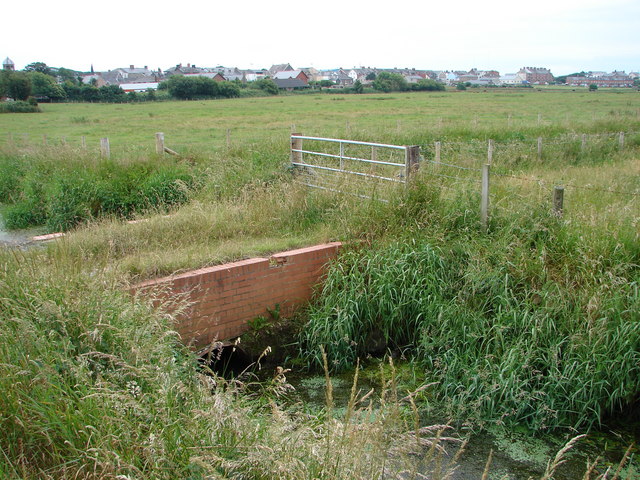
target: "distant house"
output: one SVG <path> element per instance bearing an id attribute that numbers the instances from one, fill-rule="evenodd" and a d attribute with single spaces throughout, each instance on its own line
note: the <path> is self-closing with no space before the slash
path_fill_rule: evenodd
<path id="1" fill-rule="evenodd" d="M 164 75 L 168 77 L 172 75 L 181 75 L 199 73 L 203 73 L 207 71 L 207 70 L 196 66 L 189 63 L 184 67 L 181 63 L 176 65 L 165 70 Z"/>
<path id="2" fill-rule="evenodd" d="M 91 85 L 95 85 L 97 87 L 101 87 L 107 85 L 107 82 L 103 78 L 101 73 L 94 73 L 81 76 L 81 80 L 83 84 Z"/>
<path id="3" fill-rule="evenodd" d="M 3 61 L 2 67 L 3 65 L 3 70 L 11 71 L 15 71 L 15 65 L 13 61 L 8 57 Z"/>
<path id="4" fill-rule="evenodd" d="M 150 82 L 148 83 L 132 83 L 128 84 L 126 83 L 118 85 L 126 92 L 137 92 L 135 93 L 145 92 L 148 90 L 157 90 L 159 83 L 157 82 Z"/>
<path id="5" fill-rule="evenodd" d="M 185 74 L 182 76 L 189 77 L 201 77 L 210 78 L 218 82 L 225 81 L 226 79 L 223 75 L 217 72 L 201 72 L 197 73 L 191 73 Z"/>
<path id="6" fill-rule="evenodd" d="M 517 74 L 523 83 L 536 84 L 546 84 L 550 83 L 554 81 L 554 77 L 551 73 L 549 69 L 545 68 L 537 67 L 523 67 Z"/>
<path id="7" fill-rule="evenodd" d="M 250 82 L 265 78 L 268 76 L 268 72 L 266 69 L 252 70 L 243 70 L 242 72 L 247 82 Z"/>
<path id="8" fill-rule="evenodd" d="M 518 85 L 522 84 L 522 81 L 520 77 L 515 73 L 508 73 L 503 75 L 502 75 L 499 80 L 502 85 Z"/>
<path id="9" fill-rule="evenodd" d="M 339 86 L 350 86 L 354 84 L 354 80 L 346 71 L 341 68 L 337 69 L 327 70 L 320 71 L 319 78 L 321 80 L 328 80 Z"/>
<path id="10" fill-rule="evenodd" d="M 309 88 L 309 84 L 297 78 L 287 78 L 281 79 L 277 78 L 273 78 L 274 83 L 281 89 L 290 91 L 300 89 Z"/>
<path id="11" fill-rule="evenodd" d="M 281 71 L 276 73 L 271 77 L 275 81 L 280 80 L 295 79 L 300 80 L 304 85 L 308 85 L 309 79 L 308 75 L 302 70 L 288 70 L 286 71 Z"/>
<path id="12" fill-rule="evenodd" d="M 295 70 L 293 69 L 291 65 L 287 63 L 288 64 L 280 64 L 272 65 L 268 70 L 268 72 L 269 76 L 273 78 L 278 72 L 291 71 Z"/>
<path id="13" fill-rule="evenodd" d="M 634 78 L 623 71 L 615 71 L 610 73 L 602 72 L 590 72 L 585 76 L 573 76 L 567 77 L 567 84 L 574 86 L 585 86 L 594 84 L 600 87 L 631 87 L 634 83 Z"/>

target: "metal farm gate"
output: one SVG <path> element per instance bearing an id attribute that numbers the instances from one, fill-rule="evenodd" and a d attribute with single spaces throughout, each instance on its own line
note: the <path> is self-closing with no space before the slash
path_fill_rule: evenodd
<path id="1" fill-rule="evenodd" d="M 349 140 L 305 136 L 298 134 L 291 134 L 291 163 L 295 170 L 301 183 L 309 187 L 349 194 L 365 198 L 375 197 L 383 201 L 390 188 L 400 185 L 406 185 L 417 168 L 421 149 L 417 146 L 401 146 Z"/>

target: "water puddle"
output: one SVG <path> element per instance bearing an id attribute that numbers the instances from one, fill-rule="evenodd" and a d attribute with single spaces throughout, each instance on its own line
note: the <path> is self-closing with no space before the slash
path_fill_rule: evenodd
<path id="1" fill-rule="evenodd" d="M 534 436 L 525 430 L 509 431 L 499 428 L 490 429 L 481 433 L 469 434 L 463 430 L 456 433 L 459 438 L 468 438 L 468 442 L 458 461 L 452 480 L 476 480 L 482 478 L 488 458 L 492 456 L 488 479 L 515 480 L 538 479 L 543 477 L 548 464 L 569 439 L 578 435 L 554 435 Z M 594 479 L 605 472 L 608 465 L 612 468 L 607 478 L 612 478 L 627 448 L 640 439 L 640 429 L 636 428 L 596 431 L 581 440 L 563 456 L 565 462 L 558 467 L 552 478 L 556 480 L 574 480 L 583 478 L 589 462 L 599 458 L 599 464 L 590 477 Z M 294 401 L 300 402 L 312 411 L 324 407 L 326 400 L 325 377 L 320 375 L 289 373 L 286 378 L 295 389 Z M 335 407 L 334 412 L 339 415 L 347 407 L 352 387 L 352 374 L 332 376 L 333 394 Z M 623 468 L 618 478 L 622 480 L 640 479 L 640 471 L 635 461 L 634 465 Z M 372 388 L 379 392 L 380 388 L 364 376 L 357 381 L 361 396 Z M 442 419 L 432 418 L 426 424 L 443 424 Z M 447 454 L 452 457 L 455 453 L 455 445 Z"/>
<path id="2" fill-rule="evenodd" d="M 19 230 L 6 230 L 1 215 L 0 217 L 0 247 L 4 247 L 23 248 L 34 244 L 32 237 L 43 233 L 43 228 L 34 228 Z"/>

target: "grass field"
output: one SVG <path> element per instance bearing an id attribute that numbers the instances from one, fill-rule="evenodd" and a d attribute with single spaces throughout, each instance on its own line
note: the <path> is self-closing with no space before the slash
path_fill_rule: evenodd
<path id="1" fill-rule="evenodd" d="M 636 91 L 524 89 L 379 95 L 306 95 L 212 101 L 105 105 L 68 104 L 44 105 L 42 114 L 0 115 L 1 166 L 7 171 L 20 164 L 62 166 L 69 186 L 93 166 L 100 166 L 98 139 L 111 138 L 113 168 L 156 162 L 154 133 L 164 131 L 167 145 L 183 155 L 169 161 L 198 176 L 199 188 L 189 192 L 187 203 L 166 211 L 143 210 L 132 215 L 150 219 L 130 226 L 116 216 L 96 217 L 74 230 L 63 240 L 29 251 L 0 250 L 0 430 L 0 474 L 10 478 L 384 478 L 391 465 L 413 471 L 415 456 L 394 450 L 397 444 L 417 445 L 431 455 L 434 478 L 448 478 L 427 437 L 438 434 L 421 428 L 420 413 L 435 398 L 456 419 L 477 424 L 522 424 L 541 431 L 556 428 L 588 428 L 637 405 L 640 362 L 639 284 L 640 280 L 640 121 Z M 384 377 L 378 402 L 386 407 L 378 414 L 357 405 L 355 391 L 344 417 L 332 409 L 329 388 L 327 409 L 320 415 L 284 410 L 278 397 L 287 384 L 278 376 L 256 396 L 237 384 L 200 378 L 193 358 L 168 331 L 172 320 L 161 307 L 131 302 L 120 289 L 139 279 L 328 240 L 343 240 L 355 246 L 333 270 L 300 338 L 302 358 L 311 364 L 345 368 L 367 354 L 361 348 L 373 334 L 411 356 L 413 383 L 440 382 L 432 396 L 419 394 L 403 405 L 394 376 Z M 294 126 L 299 133 L 420 146 L 425 160 L 412 186 L 390 193 L 389 203 L 312 191 L 297 184 L 289 169 L 289 135 Z M 479 217 L 479 166 L 486 162 L 488 139 L 495 140 L 489 230 L 483 234 Z M 564 218 L 550 215 L 552 187 L 558 183 L 566 186 Z M 435 141 L 442 141 L 442 161 L 473 170 L 454 171 L 433 163 Z M 601 478 L 607 467 L 599 466 L 583 478 Z M 544 138 L 544 154 L 537 158 L 537 137 Z M 16 198 L 25 193 L 19 181 L 13 186 Z M 88 151 L 80 151 L 80 136 L 86 136 Z M 625 148 L 619 148 L 618 132 L 625 132 Z M 581 147 L 581 134 L 589 134 L 587 147 Z M 318 345 L 328 345 L 324 359 Z"/>
<path id="2" fill-rule="evenodd" d="M 418 137 L 442 137 L 489 138 L 489 134 L 514 132 L 546 136 L 562 132 L 593 133 L 605 128 L 610 131 L 628 130 L 637 131 L 640 124 L 639 93 L 635 91 L 585 91 L 525 89 L 521 91 L 502 90 L 374 95 L 309 95 L 204 101 L 127 104 L 42 104 L 43 113 L 36 115 L 0 115 L 0 130 L 18 138 L 23 134 L 29 134 L 31 141 L 38 143 L 45 134 L 54 142 L 64 136 L 69 144 L 80 146 L 80 136 L 86 136 L 87 143 L 98 150 L 100 137 L 109 137 L 114 153 L 138 147 L 153 150 L 155 132 L 165 132 L 168 146 L 178 149 L 195 148 L 202 151 L 218 150 L 226 145 L 226 130 L 230 128 L 233 141 L 240 145 L 260 144 L 266 140 L 285 143 L 292 127 L 307 135 L 365 138 L 374 141 L 382 137 L 401 141 Z M 0 141 L 6 143 L 6 135 Z"/>

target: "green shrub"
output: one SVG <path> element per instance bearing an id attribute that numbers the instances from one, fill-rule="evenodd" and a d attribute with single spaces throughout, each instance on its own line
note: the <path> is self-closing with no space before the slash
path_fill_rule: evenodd
<path id="1" fill-rule="evenodd" d="M 490 240 L 466 234 L 458 240 L 452 235 L 446 248 L 435 248 L 421 240 L 345 253 L 330 269 L 318 301 L 309 311 L 309 321 L 301 332 L 302 353 L 311 365 L 321 366 L 320 345 L 326 349 L 331 367 L 338 370 L 354 366 L 356 359 L 386 348 L 409 355 L 424 369 L 425 381 L 437 382 L 437 395 L 445 412 L 453 418 L 525 425 L 534 429 L 560 428 L 588 428 L 599 423 L 602 419 L 631 405 L 640 386 L 640 324 L 636 318 L 640 307 L 640 282 L 637 250 L 626 250 L 619 241 L 586 240 L 581 233 L 571 233 L 555 218 L 538 213 L 531 219 L 522 219 L 499 229 Z M 603 288 L 602 278 L 617 277 L 616 289 Z"/>
<path id="2" fill-rule="evenodd" d="M 0 113 L 34 113 L 41 112 L 41 110 L 36 103 L 35 105 L 27 101 L 14 101 L 12 102 L 0 102 Z"/>

